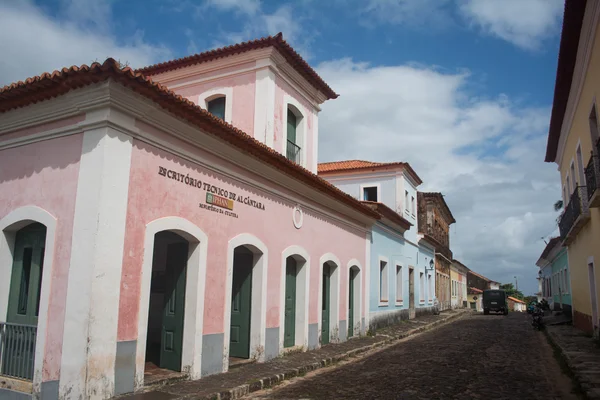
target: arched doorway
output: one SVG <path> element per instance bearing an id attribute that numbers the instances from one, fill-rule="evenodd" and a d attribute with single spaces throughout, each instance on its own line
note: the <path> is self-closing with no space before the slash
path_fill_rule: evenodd
<path id="1" fill-rule="evenodd" d="M 320 301 L 321 344 L 324 345 L 332 341 L 336 342 L 339 338 L 339 314 L 340 302 L 339 289 L 340 277 L 339 262 L 335 256 L 329 257 L 325 256 L 321 258 Z"/>
<path id="2" fill-rule="evenodd" d="M 360 319 L 361 297 L 361 293 L 360 270 L 355 264 L 349 270 L 348 300 L 348 338 L 354 336 L 355 332 L 359 334 L 361 323 Z"/>
<path id="3" fill-rule="evenodd" d="M 288 348 L 300 346 L 304 346 L 308 338 L 308 286 L 309 282 L 308 277 L 308 254 L 302 248 L 293 246 L 284 251 L 284 268 L 282 276 L 282 309 L 281 326 L 283 330 L 283 348 Z"/>
<path id="4" fill-rule="evenodd" d="M 16 232 L 12 257 L 12 263 L 6 323 L 0 323 L 0 330 L 2 362 L 0 368 L 0 374 L 28 380 L 32 380 L 34 371 L 34 360 L 41 295 L 43 269 L 46 241 L 46 228 L 43 224 L 35 222 L 27 225 Z"/>
<path id="5" fill-rule="evenodd" d="M 189 242 L 183 237 L 171 231 L 162 231 L 155 234 L 151 276 L 147 334 L 146 338 L 145 371 L 147 378 L 157 373 L 156 369 L 164 369 L 181 373 L 182 367 L 183 341 L 186 289 L 187 267 L 189 255 Z"/>
<path id="6" fill-rule="evenodd" d="M 229 359 L 229 366 L 250 360 L 264 361 L 265 357 L 266 303 L 266 286 L 267 250 L 263 243 L 252 235 L 242 234 L 233 239 L 229 243 L 230 247 L 229 268 L 231 272 L 231 279 L 228 283 L 229 306 L 225 329 L 226 339 L 229 346 L 226 352 Z"/>

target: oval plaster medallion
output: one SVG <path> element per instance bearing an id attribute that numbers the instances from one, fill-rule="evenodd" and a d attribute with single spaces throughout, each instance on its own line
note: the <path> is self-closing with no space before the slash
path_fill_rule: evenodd
<path id="1" fill-rule="evenodd" d="M 295 228 L 299 229 L 302 227 L 303 221 L 303 212 L 299 205 L 293 208 L 293 221 Z"/>

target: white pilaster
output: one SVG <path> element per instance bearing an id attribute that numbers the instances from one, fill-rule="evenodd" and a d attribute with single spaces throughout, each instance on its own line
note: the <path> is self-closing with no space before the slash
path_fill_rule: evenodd
<path id="1" fill-rule="evenodd" d="M 318 143 L 319 139 L 318 122 L 318 111 L 314 111 L 313 116 L 313 127 L 312 138 L 313 142 L 312 143 L 313 147 L 312 152 L 312 165 L 308 168 L 315 174 L 317 174 L 318 164 Z"/>
<path id="2" fill-rule="evenodd" d="M 114 393 L 114 369 L 117 333 L 119 300 L 132 146 L 132 138 L 108 126 L 103 126 L 84 133 L 78 181 L 72 239 L 72 247 L 69 271 L 59 393 L 61 398 L 108 398 Z M 85 122 L 96 123 L 106 120 L 118 121 L 133 126 L 134 120 L 109 108 L 88 113 Z"/>
<path id="3" fill-rule="evenodd" d="M 273 148 L 274 144 L 274 130 L 275 108 L 275 75 L 270 68 L 267 68 L 256 71 L 255 98 L 254 133 L 254 138 Z"/>

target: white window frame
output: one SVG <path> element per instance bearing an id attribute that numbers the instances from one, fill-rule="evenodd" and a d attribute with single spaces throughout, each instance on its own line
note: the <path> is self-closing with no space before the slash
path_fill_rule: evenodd
<path id="1" fill-rule="evenodd" d="M 411 213 L 413 217 L 416 215 L 415 197 L 414 195 L 411 195 Z"/>
<path id="2" fill-rule="evenodd" d="M 425 283 L 424 281 L 425 277 L 425 273 L 421 271 L 420 273 L 419 271 L 419 304 L 424 304 L 425 302 L 425 292 L 424 294 L 425 288 Z"/>
<path id="3" fill-rule="evenodd" d="M 568 193 L 567 194 L 567 199 L 564 205 L 563 204 L 563 209 L 566 208 L 566 207 L 570 201 L 570 197 L 573 193 L 573 191 L 571 189 L 571 181 L 568 173 L 567 172 L 565 180 L 565 184 L 567 188 Z"/>
<path id="4" fill-rule="evenodd" d="M 198 104 L 203 110 L 208 110 L 208 102 L 215 99 L 219 97 L 225 97 L 225 122 L 232 124 L 233 87 L 218 87 L 206 91 L 200 94 L 198 98 Z"/>
<path id="5" fill-rule="evenodd" d="M 405 189 L 405 207 L 404 207 L 407 212 L 409 211 L 409 194 L 408 190 Z"/>
<path id="6" fill-rule="evenodd" d="M 402 264 L 398 263 L 395 264 L 396 278 L 396 298 L 395 303 L 398 307 L 403 305 L 403 294 L 404 296 L 403 289 L 403 268 Z"/>
<path id="7" fill-rule="evenodd" d="M 379 256 L 378 261 L 378 294 L 379 306 L 389 306 L 389 260 L 387 257 Z M 381 267 L 383 261 L 384 265 L 383 272 Z M 382 288 L 384 288 L 384 293 L 382 293 Z"/>
<path id="8" fill-rule="evenodd" d="M 432 286 L 432 280 L 433 282 L 432 275 L 430 274 L 428 274 L 428 294 L 429 292 L 428 301 L 429 303 L 433 303 L 434 291 L 433 287 Z"/>
<path id="9" fill-rule="evenodd" d="M 308 151 L 307 144 L 308 129 L 307 120 L 309 114 L 308 110 L 293 97 L 287 94 L 284 94 L 282 116 L 283 125 L 282 126 L 282 138 L 283 146 L 282 144 L 283 155 L 287 157 L 287 112 L 290 107 L 292 111 L 296 116 L 297 120 L 296 135 L 296 142 L 302 150 L 300 150 L 301 158 L 300 156 L 301 166 L 308 169 L 307 166 L 307 155 Z"/>
<path id="10" fill-rule="evenodd" d="M 582 182 L 578 183 L 582 186 L 586 186 L 585 170 L 585 166 L 580 142 L 579 140 L 576 147 L 576 151 L 575 155 L 577 164 L 576 166 L 580 180 Z"/>
<path id="11" fill-rule="evenodd" d="M 364 196 L 364 189 L 367 188 L 376 187 L 377 189 L 377 202 L 382 203 L 381 198 L 381 184 L 379 183 L 368 183 L 364 184 L 360 184 L 360 190 L 359 197 L 358 197 L 361 201 L 365 201 Z"/>

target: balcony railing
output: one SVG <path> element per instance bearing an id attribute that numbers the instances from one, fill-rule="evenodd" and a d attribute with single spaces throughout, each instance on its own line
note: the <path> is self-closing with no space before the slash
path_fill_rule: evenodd
<path id="1" fill-rule="evenodd" d="M 588 200 L 590 200 L 594 194 L 599 185 L 598 186 L 598 181 L 600 177 L 599 170 L 598 155 L 592 155 L 585 170 L 586 184 L 587 188 Z"/>
<path id="2" fill-rule="evenodd" d="M 36 325 L 26 325 L 0 322 L 0 375 L 3 375 L 28 380 L 33 380 L 34 359 L 37 329 Z"/>
<path id="3" fill-rule="evenodd" d="M 286 157 L 291 161 L 295 162 L 295 163 L 300 165 L 301 163 L 300 157 L 301 153 L 301 148 L 298 146 L 293 142 L 289 140 L 287 140 L 287 144 Z"/>
<path id="4" fill-rule="evenodd" d="M 564 210 L 564 212 L 560 219 L 559 223 L 560 237 L 568 245 L 576 235 L 583 224 L 589 217 L 589 213 L 587 191 L 587 186 L 577 186 Z"/>
<path id="5" fill-rule="evenodd" d="M 590 207 L 600 207 L 600 140 L 597 140 L 595 147 L 595 152 L 592 152 L 592 155 L 585 170 L 586 184 L 589 203 Z"/>

